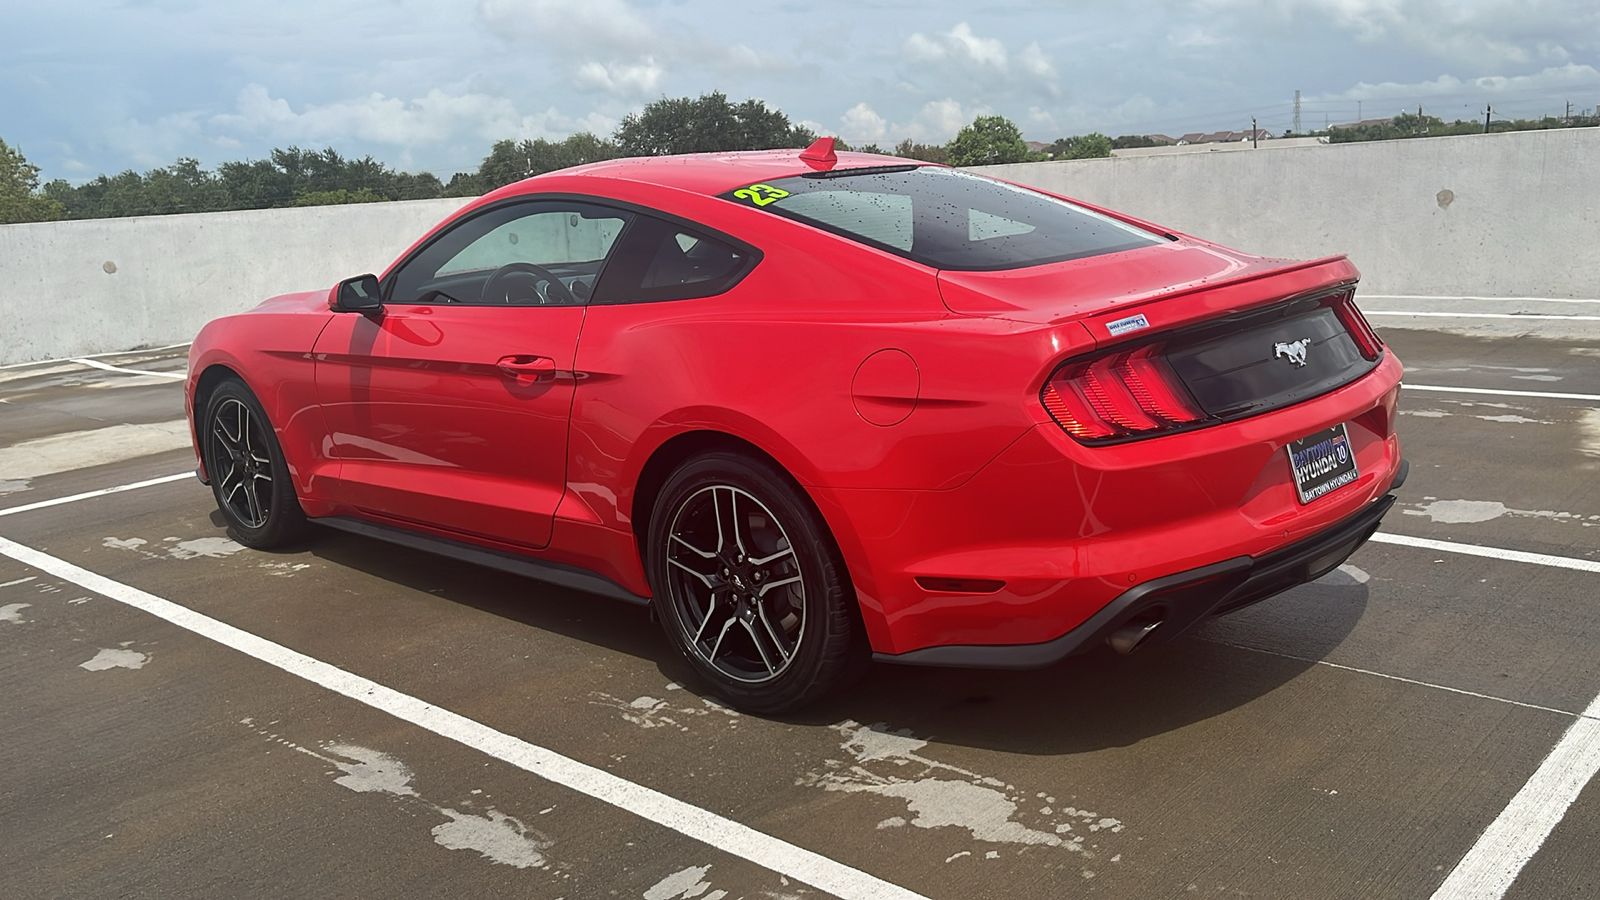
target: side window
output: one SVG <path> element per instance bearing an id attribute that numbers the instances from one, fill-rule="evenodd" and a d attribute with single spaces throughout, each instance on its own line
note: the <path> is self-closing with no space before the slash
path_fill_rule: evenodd
<path id="1" fill-rule="evenodd" d="M 692 228 L 641 214 L 635 220 L 617 250 L 593 299 L 594 303 L 649 302 L 707 297 L 726 292 L 741 280 L 759 260 L 759 253 L 750 248 L 736 245 L 732 241 Z"/>
<path id="2" fill-rule="evenodd" d="M 606 261 L 632 214 L 615 209 L 569 201 L 534 201 L 495 208 L 458 224 L 405 263 L 394 275 L 387 302 L 396 304 L 455 303 L 478 305 L 581 305 L 588 302 Z"/>

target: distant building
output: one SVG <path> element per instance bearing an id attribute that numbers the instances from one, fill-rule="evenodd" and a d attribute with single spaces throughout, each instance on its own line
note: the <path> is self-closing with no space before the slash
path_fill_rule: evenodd
<path id="1" fill-rule="evenodd" d="M 1387 118 L 1366 119 L 1356 122 L 1351 123 L 1333 124 L 1329 126 L 1329 130 L 1350 128 L 1354 128 L 1377 125 L 1389 125 L 1393 123 L 1393 118 Z"/>
<path id="2" fill-rule="evenodd" d="M 1186 145 L 1239 142 L 1249 142 L 1253 140 L 1268 140 L 1273 138 L 1272 134 L 1265 129 L 1257 129 L 1253 132 L 1249 130 L 1241 131 L 1222 131 L 1210 133 L 1195 133 L 1185 134 L 1175 142 L 1179 145 Z"/>

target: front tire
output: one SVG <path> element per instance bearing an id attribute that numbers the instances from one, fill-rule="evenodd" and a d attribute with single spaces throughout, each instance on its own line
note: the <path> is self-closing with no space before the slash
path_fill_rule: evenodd
<path id="1" fill-rule="evenodd" d="M 219 384 L 208 399 L 200 435 L 206 468 L 218 507 L 228 522 L 230 534 L 241 544 L 258 550 L 284 545 L 304 535 L 307 522 L 293 487 L 286 462 L 271 424 L 258 400 L 242 381 L 230 379 Z"/>
<path id="2" fill-rule="evenodd" d="M 689 460 L 668 479 L 655 503 L 647 540 L 648 569 L 657 613 L 669 638 L 699 675 L 737 708 L 761 714 L 783 713 L 814 701 L 847 676 L 865 645 L 857 636 L 854 593 L 837 547 L 815 507 L 782 472 L 766 462 L 736 453 L 718 451 Z"/>

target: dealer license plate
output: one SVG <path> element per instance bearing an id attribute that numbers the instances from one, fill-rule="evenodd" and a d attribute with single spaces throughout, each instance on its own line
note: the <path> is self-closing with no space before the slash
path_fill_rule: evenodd
<path id="1" fill-rule="evenodd" d="M 1300 502 L 1305 505 L 1357 479 L 1359 475 L 1345 424 L 1340 424 L 1288 444 L 1289 457 Z"/>

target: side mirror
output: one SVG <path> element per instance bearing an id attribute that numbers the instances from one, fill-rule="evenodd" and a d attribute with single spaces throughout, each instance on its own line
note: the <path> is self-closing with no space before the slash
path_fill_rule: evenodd
<path id="1" fill-rule="evenodd" d="M 381 289 L 377 278 L 372 273 L 341 281 L 334 289 L 330 298 L 329 309 L 336 312 L 357 312 L 365 314 L 376 312 L 382 309 Z"/>

